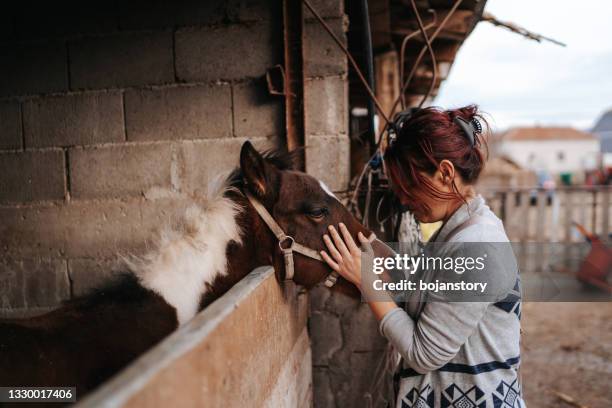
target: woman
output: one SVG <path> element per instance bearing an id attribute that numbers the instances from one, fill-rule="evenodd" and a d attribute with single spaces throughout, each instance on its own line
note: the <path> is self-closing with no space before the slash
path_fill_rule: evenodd
<path id="1" fill-rule="evenodd" d="M 401 354 L 397 407 L 524 407 L 518 375 L 520 328 L 520 288 L 514 256 L 492 251 L 487 261 L 490 266 L 486 280 L 495 288 L 496 300 L 437 301 L 428 293 L 411 292 L 405 311 L 387 296 L 383 302 L 379 295 L 369 296 L 372 288 L 362 280 L 362 252 L 342 223 L 338 228 L 329 225 L 329 234 L 323 236 L 329 251 L 320 253 L 331 268 L 356 285 L 363 293 L 380 324 L 380 331 Z M 485 163 L 483 136 L 476 105 L 447 111 L 429 107 L 403 116 L 396 125 L 396 138 L 390 142 L 384 154 L 384 162 L 394 191 L 403 205 L 409 208 L 418 221 L 429 223 L 442 221 L 442 226 L 429 242 L 437 243 L 509 243 L 502 224 L 473 188 Z M 431 282 L 438 278 L 437 272 L 426 271 L 417 276 Z M 368 238 L 359 234 L 361 245 L 368 246 Z"/>

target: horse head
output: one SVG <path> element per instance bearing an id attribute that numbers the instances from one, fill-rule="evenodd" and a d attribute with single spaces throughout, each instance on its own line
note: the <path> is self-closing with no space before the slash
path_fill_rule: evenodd
<path id="1" fill-rule="evenodd" d="M 237 184 L 244 194 L 250 195 L 262 205 L 281 230 L 295 242 L 317 254 L 321 250 L 327 249 L 322 236 L 328 232 L 328 226 L 344 223 L 356 241 L 358 232 L 362 232 L 366 236 L 370 236 L 371 232 L 361 225 L 324 183 L 305 173 L 293 169 L 290 160 L 279 160 L 278 157 L 262 155 L 247 140 L 242 147 L 240 157 L 240 174 Z M 323 262 L 301 253 L 293 253 L 294 271 L 292 280 L 308 289 L 325 280 L 333 271 Z M 268 262 L 274 266 L 277 278 L 283 281 L 287 276 L 287 264 L 282 248 L 285 244 L 275 245 L 270 243 L 279 243 L 279 239 L 270 228 L 262 225 L 261 215 L 257 214 L 254 221 L 260 224 L 258 229 L 260 236 L 256 238 L 259 242 L 268 243 L 265 247 L 269 249 Z M 333 288 L 353 296 L 359 296 L 358 289 L 340 277 Z M 384 245 L 376 245 L 375 252 L 384 251 Z M 249 203 L 251 213 L 253 206 Z"/>

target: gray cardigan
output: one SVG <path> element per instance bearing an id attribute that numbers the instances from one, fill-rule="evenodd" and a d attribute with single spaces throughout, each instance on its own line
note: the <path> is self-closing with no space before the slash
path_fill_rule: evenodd
<path id="1" fill-rule="evenodd" d="M 399 372 L 401 380 L 396 407 L 442 407 L 524 407 L 518 371 L 520 356 L 520 285 L 518 279 L 512 279 L 516 281 L 506 289 L 507 297 L 499 302 L 426 302 L 420 307 L 397 308 L 386 314 L 380 323 L 380 331 L 392 344 L 402 357 L 403 362 Z M 437 242 L 508 242 L 502 223 L 491 211 L 479 195 L 458 209 L 443 226 L 433 239 Z M 504 282 L 504 276 L 500 276 L 499 282 Z"/>

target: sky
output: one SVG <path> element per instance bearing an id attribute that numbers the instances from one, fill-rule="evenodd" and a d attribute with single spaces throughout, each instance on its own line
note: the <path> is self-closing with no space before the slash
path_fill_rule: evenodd
<path id="1" fill-rule="evenodd" d="M 570 126 L 589 131 L 601 115 L 612 106 L 612 0 L 584 0 L 578 1 L 560 0 L 488 0 L 486 10 L 501 20 L 515 23 L 533 32 L 564 42 L 567 46 L 563 47 L 547 42 L 539 43 L 485 22 L 479 23 L 460 49 L 447 80 L 443 83 L 434 105 L 450 108 L 476 102 L 487 115 L 495 131 L 517 126 Z"/>

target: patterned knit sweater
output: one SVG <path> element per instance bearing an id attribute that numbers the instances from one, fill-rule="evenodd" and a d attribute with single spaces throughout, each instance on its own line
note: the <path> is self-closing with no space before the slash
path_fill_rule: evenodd
<path id="1" fill-rule="evenodd" d="M 518 369 L 520 357 L 520 283 L 516 275 L 510 274 L 498 267 L 500 276 L 493 278 L 502 285 L 506 285 L 501 301 L 455 302 L 430 302 L 422 299 L 417 302 L 409 302 L 406 310 L 398 308 L 386 314 L 380 323 L 380 331 L 392 344 L 403 358 L 399 369 L 400 385 L 396 407 L 443 408 L 449 407 L 458 408 L 485 407 L 504 408 L 525 407 L 522 397 Z M 479 195 L 459 208 L 442 227 L 432 240 L 436 242 L 508 242 L 502 223 L 492 212 Z M 512 277 L 512 282 L 508 282 L 508 275 Z M 430 280 L 437 278 L 431 275 Z"/>

